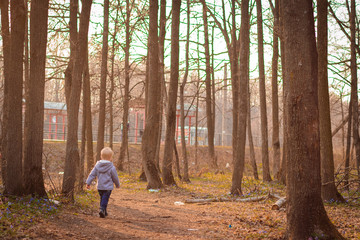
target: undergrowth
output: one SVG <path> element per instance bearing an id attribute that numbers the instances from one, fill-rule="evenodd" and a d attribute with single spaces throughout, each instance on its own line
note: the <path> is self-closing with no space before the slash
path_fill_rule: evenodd
<path id="1" fill-rule="evenodd" d="M 27 236 L 22 236 L 24 231 L 34 224 L 38 223 L 40 219 L 51 217 L 59 211 L 59 207 L 52 201 L 48 199 L 44 198 L 34 198 L 30 196 L 20 197 L 7 197 L 0 194 L 0 238 L 19 237 L 25 237 Z"/>

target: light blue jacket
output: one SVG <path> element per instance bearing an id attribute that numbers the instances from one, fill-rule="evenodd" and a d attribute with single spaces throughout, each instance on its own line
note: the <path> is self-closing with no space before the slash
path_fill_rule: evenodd
<path id="1" fill-rule="evenodd" d="M 98 178 L 97 187 L 98 190 L 113 190 L 114 186 L 113 186 L 115 183 L 116 187 L 120 187 L 120 184 L 118 176 L 115 168 L 112 162 L 107 160 L 99 160 L 96 164 L 94 168 L 93 168 L 86 181 L 86 184 L 90 185 L 93 180 L 94 180 L 96 176 Z"/>

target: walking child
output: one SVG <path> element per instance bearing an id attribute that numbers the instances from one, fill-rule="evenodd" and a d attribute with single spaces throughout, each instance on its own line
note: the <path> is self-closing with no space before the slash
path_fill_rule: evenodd
<path id="1" fill-rule="evenodd" d="M 86 181 L 88 190 L 92 181 L 97 177 L 97 187 L 100 197 L 100 206 L 99 217 L 103 218 L 108 215 L 107 212 L 107 207 L 110 196 L 115 184 L 118 189 L 120 186 L 119 179 L 115 168 L 112 161 L 113 155 L 114 154 L 111 148 L 106 147 L 101 150 L 101 160 L 97 161 L 95 167 L 93 168 Z"/>

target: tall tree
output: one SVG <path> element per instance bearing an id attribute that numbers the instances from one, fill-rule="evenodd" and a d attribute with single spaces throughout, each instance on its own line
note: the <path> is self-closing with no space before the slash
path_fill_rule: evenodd
<path id="1" fill-rule="evenodd" d="M 239 96 L 240 98 L 239 89 L 239 53 L 238 49 L 239 39 L 236 35 L 237 34 L 236 17 L 236 4 L 238 4 L 238 1 L 234 0 L 231 1 L 231 18 L 230 32 L 227 28 L 228 20 L 226 16 L 226 7 L 225 2 L 226 1 L 222 0 L 222 23 L 218 20 L 215 14 L 208 8 L 206 9 L 210 14 L 214 20 L 216 25 L 221 31 L 223 35 L 229 55 L 231 71 L 231 75 L 233 104 L 233 113 L 232 111 L 233 119 L 233 124 L 232 145 L 237 147 L 237 138 L 235 133 L 238 132 L 238 124 Z M 237 159 L 237 152 L 235 147 L 233 147 L 233 159 Z M 202 0 L 203 4 L 206 2 Z M 229 38 L 229 32 L 231 36 Z"/>
<path id="2" fill-rule="evenodd" d="M 22 100 L 23 78 L 23 63 L 24 49 L 25 25 L 27 9 L 26 9 L 24 0 L 14 0 L 10 2 L 11 25 L 10 44 L 10 62 L 9 66 L 8 79 L 5 79 L 5 88 L 8 94 L 5 100 L 4 98 L 6 109 L 5 107 L 6 127 L 10 130 L 5 131 L 3 142 L 5 142 L 4 151 L 6 166 L 6 170 L 5 193 L 11 195 L 19 195 L 23 194 L 22 147 Z"/>
<path id="3" fill-rule="evenodd" d="M 94 165 L 93 143 L 92 121 L 91 106 L 91 96 L 90 77 L 89 66 L 88 49 L 87 47 L 86 53 L 84 69 L 83 76 L 83 99 L 84 113 L 83 113 L 86 120 L 85 124 L 86 128 L 85 132 L 86 136 L 86 171 L 85 176 L 87 176 L 90 172 Z"/>
<path id="4" fill-rule="evenodd" d="M 266 99 L 265 76 L 264 57 L 263 36 L 263 32 L 262 7 L 261 0 L 256 0 L 257 12 L 257 19 L 258 41 L 258 50 L 259 72 L 259 91 L 260 95 L 261 129 L 262 153 L 263 177 L 263 181 L 267 182 L 272 180 L 270 173 L 269 157 L 268 148 L 268 133 L 267 114 Z"/>
<path id="5" fill-rule="evenodd" d="M 87 37 L 89 26 L 90 15 L 92 0 L 84 0 L 82 3 L 82 8 L 80 18 L 80 24 L 78 36 L 76 43 L 76 48 L 75 57 L 72 69 L 71 78 L 71 88 L 68 97 L 67 104 L 67 110 L 68 116 L 67 120 L 68 126 L 68 131 L 66 145 L 66 153 L 64 173 L 63 180 L 62 193 L 73 199 L 77 168 L 79 161 L 78 138 L 78 118 L 80 99 L 81 87 L 81 83 L 86 54 L 87 44 Z"/>
<path id="6" fill-rule="evenodd" d="M 190 32 L 190 0 L 187 0 L 187 28 L 186 39 L 185 64 L 186 64 L 185 68 L 185 72 L 183 78 L 183 80 L 180 87 L 180 111 L 181 133 L 181 143 L 183 159 L 184 166 L 184 170 L 183 181 L 188 182 L 190 182 L 189 174 L 188 169 L 188 159 L 186 147 L 185 130 L 185 117 L 184 94 L 185 88 L 187 81 L 189 69 L 189 54 Z M 190 127 L 192 126 L 188 126 L 188 129 L 190 133 Z"/>
<path id="7" fill-rule="evenodd" d="M 144 170 L 148 184 L 146 188 L 162 188 L 162 183 L 154 160 L 155 158 L 157 141 L 159 132 L 159 121 L 160 97 L 158 93 L 161 84 L 158 77 L 159 62 L 158 57 L 158 37 L 157 33 L 158 25 L 158 0 L 150 0 L 149 15 L 148 54 L 149 68 L 148 81 L 146 119 L 146 123 L 142 140 L 142 161 Z"/>
<path id="8" fill-rule="evenodd" d="M 273 9 L 274 20 L 273 27 L 273 45 L 272 68 L 272 76 L 271 80 L 272 98 L 272 146 L 273 152 L 272 150 L 273 162 L 273 174 L 279 181 L 280 161 L 280 150 L 279 127 L 279 114 L 278 91 L 278 70 L 279 48 L 279 0 L 275 0 L 275 6 Z"/>
<path id="9" fill-rule="evenodd" d="M 47 30 L 49 0 L 33 0 L 31 3 L 30 28 L 30 75 L 28 87 L 28 96 L 26 100 L 26 112 L 27 128 L 25 128 L 24 155 L 24 179 L 25 189 L 27 194 L 33 194 L 39 196 L 46 196 L 42 170 L 43 135 L 44 113 L 45 72 L 47 37 Z"/>
<path id="10" fill-rule="evenodd" d="M 66 104 L 69 105 L 70 96 L 72 84 L 72 75 L 75 58 L 76 46 L 76 44 L 78 36 L 78 15 L 77 17 L 78 9 L 78 0 L 70 0 L 70 17 L 69 22 L 70 44 L 70 55 L 68 65 L 64 73 L 65 77 L 65 94 Z"/>
<path id="11" fill-rule="evenodd" d="M 239 101 L 239 72 L 238 55 L 239 55 L 237 47 L 238 44 L 236 34 L 236 16 L 235 12 L 236 6 L 235 7 L 236 1 L 232 0 L 231 9 L 232 16 L 231 43 L 231 56 L 229 56 L 230 60 L 231 74 L 232 79 L 231 80 L 232 84 L 233 106 L 233 132 L 232 136 L 233 156 L 233 162 L 237 162 L 237 152 L 236 148 L 238 139 L 237 136 L 238 129 Z M 223 5 L 223 15 L 225 15 L 224 1 L 222 1 Z"/>
<path id="12" fill-rule="evenodd" d="M 253 140 L 252 130 L 251 123 L 251 105 L 250 98 L 251 100 L 250 92 L 250 88 L 248 91 L 248 108 L 247 127 L 247 133 L 249 145 L 250 155 L 250 163 L 253 171 L 254 179 L 258 180 L 259 178 L 257 169 L 257 165 L 256 161 L 254 145 Z"/>
<path id="13" fill-rule="evenodd" d="M 161 82 L 160 99 L 161 104 L 160 107 L 160 120 L 159 133 L 157 145 L 156 155 L 155 157 L 157 168 L 160 169 L 160 149 L 162 133 L 163 123 L 164 109 L 166 97 L 166 92 L 165 71 L 164 56 L 165 48 L 164 48 L 166 32 L 166 19 L 167 21 L 166 12 L 166 0 L 161 0 L 160 3 L 160 10 L 159 31 L 159 60 L 160 64 L 159 69 L 159 77 Z"/>
<path id="14" fill-rule="evenodd" d="M 114 135 L 114 106 L 113 101 L 114 103 L 115 82 L 114 81 L 115 71 L 114 66 L 115 68 L 115 58 L 117 47 L 118 49 L 117 39 L 119 20 L 119 12 L 120 8 L 116 6 L 116 15 L 114 21 L 114 31 L 112 35 L 111 58 L 110 56 L 111 68 L 109 79 L 110 80 L 109 99 L 109 147 L 113 149 Z M 119 7 L 121 5 L 120 0 L 117 1 Z"/>
<path id="15" fill-rule="evenodd" d="M 347 128 L 346 146 L 345 157 L 345 168 L 344 185 L 347 190 L 349 190 L 349 184 L 350 166 L 350 160 L 351 142 L 351 138 L 352 120 L 352 100 L 350 97 L 349 109 L 348 107 L 349 116 Z"/>
<path id="16" fill-rule="evenodd" d="M 211 79 L 211 71 L 210 60 L 209 39 L 208 26 L 207 7 L 205 1 L 206 0 L 202 0 L 203 10 L 204 33 L 204 39 L 205 57 L 206 71 L 205 80 L 206 102 L 206 114 L 207 120 L 208 142 L 208 147 L 210 158 L 210 163 L 211 167 L 216 168 L 217 166 L 217 162 L 215 153 L 214 140 L 215 129 L 213 117 L 215 116 L 212 110 L 212 102 Z"/>
<path id="17" fill-rule="evenodd" d="M 5 81 L 4 88 L 4 94 L 2 123 L 1 136 L 1 174 L 3 185 L 7 186 L 6 185 L 6 164 L 5 147 L 6 143 L 5 138 L 7 129 L 7 101 L 6 101 L 8 94 L 9 77 L 10 51 L 10 43 L 9 20 L 9 0 L 1 1 L 0 0 L 1 16 L 1 34 L 2 38 L 3 56 L 3 65 L 4 83 Z"/>
<path id="18" fill-rule="evenodd" d="M 311 0 L 303 1 L 292 1 L 282 0 L 281 3 L 282 8 L 285 46 L 285 57 L 286 61 L 285 76 L 285 94 L 287 97 L 285 105 L 286 119 L 285 124 L 285 128 L 288 141 L 288 151 L 292 153 L 286 155 L 287 161 L 286 167 L 287 173 L 286 181 L 287 185 L 287 199 L 288 203 L 287 212 L 287 239 L 304 239 L 321 234 L 321 238 L 326 239 L 343 239 L 329 219 L 326 213 L 321 197 L 320 156 L 319 122 L 318 105 L 318 79 L 317 54 L 313 10 Z"/>
<path id="19" fill-rule="evenodd" d="M 164 152 L 163 164 L 162 169 L 163 181 L 165 185 L 171 185 L 176 184 L 173 176 L 172 169 L 173 151 L 175 143 L 174 139 L 175 135 L 176 121 L 177 98 L 179 73 L 179 34 L 180 16 L 180 12 L 181 0 L 172 0 L 172 15 L 171 38 L 171 67 L 169 91 L 167 110 L 166 123 L 166 130 Z"/>
<path id="20" fill-rule="evenodd" d="M 120 171 L 123 171 L 123 164 L 125 156 L 126 151 L 128 148 L 128 122 L 129 108 L 130 92 L 129 88 L 130 80 L 130 63 L 129 65 L 130 57 L 130 45 L 131 39 L 130 30 L 131 32 L 130 25 L 130 15 L 131 17 L 130 5 L 129 0 L 126 0 L 126 17 L 125 24 L 126 40 L 124 52 L 125 52 L 125 64 L 124 68 L 125 74 L 124 95 L 123 108 L 123 117 L 122 121 L 123 125 L 122 133 L 122 142 L 121 144 L 119 157 L 118 166 L 117 166 Z"/>
<path id="21" fill-rule="evenodd" d="M 97 143 L 97 151 L 96 160 L 100 160 L 100 153 L 104 146 L 105 123 L 106 107 L 106 84 L 107 78 L 108 46 L 109 24 L 109 0 L 104 0 L 103 35 L 103 41 L 101 59 L 101 72 L 100 89 L 100 93 L 99 116 L 98 126 Z"/>
<path id="22" fill-rule="evenodd" d="M 356 9 L 355 0 L 351 0 L 350 13 L 350 32 L 351 37 L 350 42 L 351 42 L 350 46 L 351 50 L 351 94 L 352 103 L 353 119 L 353 139 L 355 148 L 356 160 L 356 164 L 359 180 L 360 178 L 360 148 L 359 125 L 359 121 L 358 98 L 358 86 L 357 71 L 356 48 Z M 360 183 L 359 188 L 360 190 Z"/>
<path id="23" fill-rule="evenodd" d="M 345 201 L 337 190 L 335 185 L 333 152 L 331 126 L 329 96 L 328 76 L 327 72 L 328 68 L 328 62 L 327 58 L 328 54 L 327 48 L 328 40 L 327 12 L 328 6 L 328 0 L 318 0 L 317 5 L 318 19 L 317 32 L 318 68 L 318 93 L 319 109 L 320 143 L 321 171 L 321 175 L 322 189 L 321 187 L 322 199 L 326 201 L 334 200 Z"/>
<path id="24" fill-rule="evenodd" d="M 239 93 L 240 97 L 238 113 L 238 132 L 235 133 L 237 138 L 236 143 L 236 152 L 234 162 L 234 168 L 232 177 L 232 181 L 231 194 L 236 195 L 242 195 L 242 191 L 241 186 L 244 168 L 245 160 L 246 127 L 246 122 L 248 115 L 247 113 L 248 109 L 247 97 L 248 93 L 249 77 L 249 58 L 250 52 L 249 48 L 250 44 L 249 33 L 250 26 L 249 7 L 249 0 L 242 0 L 241 3 L 241 16 L 240 39 L 240 77 L 239 86 L 240 88 Z"/>
<path id="25" fill-rule="evenodd" d="M 279 178 L 281 183 L 286 184 L 286 168 L 288 149 L 287 144 L 288 140 L 287 139 L 287 135 L 285 129 L 286 124 L 287 126 L 285 115 L 286 117 L 286 110 L 285 106 L 287 99 L 287 95 L 285 95 L 285 89 L 287 82 L 283 81 L 283 149 Z M 280 48 L 281 56 L 282 76 L 283 80 L 285 79 L 285 70 L 283 69 L 286 69 L 285 48 L 284 29 L 283 25 L 284 23 L 283 12 L 282 14 L 283 8 L 281 8 L 283 7 L 279 8 L 279 22 L 280 28 L 279 26 L 280 36 Z"/>

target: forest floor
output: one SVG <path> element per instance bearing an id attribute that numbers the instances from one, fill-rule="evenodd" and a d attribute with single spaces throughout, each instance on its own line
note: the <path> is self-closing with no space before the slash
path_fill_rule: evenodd
<path id="1" fill-rule="evenodd" d="M 286 227 L 286 216 L 285 209 L 270 210 L 276 200 L 268 198 L 257 202 L 232 202 L 184 203 L 188 199 L 201 199 L 229 197 L 227 191 L 230 186 L 231 173 L 216 174 L 206 173 L 202 177 L 194 178 L 190 184 L 180 183 L 178 187 L 166 188 L 158 191 L 146 190 L 146 183 L 139 182 L 135 176 L 124 175 L 120 177 L 122 184 L 121 188 L 113 190 L 108 207 L 109 216 L 101 219 L 98 214 L 98 196 L 94 185 L 91 190 L 76 196 L 75 205 L 66 205 L 57 214 L 38 220 L 38 224 L 34 224 L 30 227 L 22 230 L 20 235 L 14 235 L 8 239 L 13 239 L 17 236 L 21 239 L 283 239 Z M 360 239 L 360 205 L 334 204 L 326 204 L 326 209 L 330 218 L 340 232 L 348 239 Z M 283 187 L 275 183 L 265 184 L 245 177 L 245 187 L 246 197 L 262 196 L 267 195 L 268 190 L 281 195 Z"/>
<path id="2" fill-rule="evenodd" d="M 129 173 L 120 173 L 121 187 L 112 192 L 108 208 L 109 216 L 101 219 L 98 214 L 99 197 L 95 185 L 89 190 L 76 194 L 74 203 L 65 203 L 60 200 L 60 204 L 56 206 L 52 203 L 39 201 L 34 205 L 35 200 L 31 199 L 12 200 L 0 198 L 0 239 L 7 239 L 283 239 L 286 229 L 286 211 L 284 207 L 279 210 L 270 209 L 276 200 L 267 197 L 263 200 L 254 202 L 220 202 L 186 203 L 186 199 L 212 199 L 229 198 L 229 192 L 231 185 L 231 168 L 224 167 L 229 159 L 229 149 L 218 152 L 220 171 L 215 172 L 203 167 L 198 170 L 192 169 L 191 174 L 191 183 L 183 183 L 177 179 L 178 186 L 170 187 L 158 190 L 146 190 L 146 183 L 138 180 L 139 174 L 135 167 L 137 150 L 132 155 L 132 168 L 127 168 Z M 351 202 L 346 204 L 332 203 L 326 203 L 325 207 L 330 218 L 340 233 L 347 239 L 360 239 L 360 195 L 354 191 Z M 285 187 L 277 182 L 264 183 L 260 180 L 255 180 L 251 175 L 251 171 L 246 171 L 243 181 L 243 198 L 266 196 L 270 193 L 285 196 Z M 45 163 L 46 167 L 54 172 L 59 171 L 49 165 L 54 163 L 53 157 L 58 159 L 56 151 L 52 151 L 53 156 L 46 155 L 49 162 Z M 61 178 L 61 174 L 57 180 L 53 175 L 52 181 L 55 185 Z M 16 201 L 22 201 L 21 205 L 16 205 Z M 206 156 L 200 152 L 199 156 Z"/>

